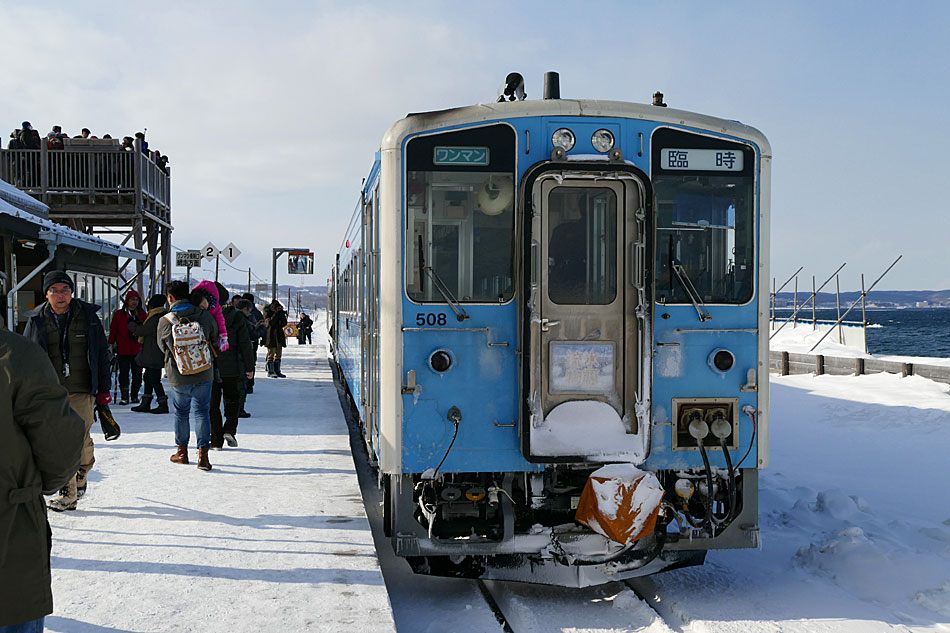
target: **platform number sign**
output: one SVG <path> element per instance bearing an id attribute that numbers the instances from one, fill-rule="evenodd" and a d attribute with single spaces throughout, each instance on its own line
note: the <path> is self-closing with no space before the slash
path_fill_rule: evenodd
<path id="1" fill-rule="evenodd" d="M 209 260 L 213 260 L 218 256 L 219 252 L 217 248 L 213 243 L 209 242 L 201 249 L 202 257 Z"/>
<path id="2" fill-rule="evenodd" d="M 225 258 L 230 262 L 233 262 L 242 252 L 231 242 L 225 248 L 221 250 L 221 255 Z"/>

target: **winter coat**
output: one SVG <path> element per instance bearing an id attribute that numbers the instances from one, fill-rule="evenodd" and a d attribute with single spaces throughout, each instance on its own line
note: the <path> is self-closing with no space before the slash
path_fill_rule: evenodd
<path id="1" fill-rule="evenodd" d="M 164 355 L 157 345 L 157 327 L 161 318 L 167 312 L 163 306 L 149 311 L 141 325 L 129 323 L 129 330 L 141 345 L 141 350 L 136 357 L 136 361 L 141 367 L 150 368 L 163 368 L 165 360 Z"/>
<path id="2" fill-rule="evenodd" d="M 51 494 L 66 484 L 77 471 L 85 435 L 85 422 L 70 408 L 69 399 L 45 353 L 33 343 L 12 332 L 0 330 L 0 470 L 0 627 L 28 622 L 49 615 L 53 609 L 50 568 L 50 535 L 42 493 Z"/>
<path id="3" fill-rule="evenodd" d="M 266 347 L 270 348 L 279 347 L 286 347 L 286 337 L 284 330 L 288 322 L 287 316 L 285 310 L 274 310 L 269 308 L 265 308 L 265 316 L 268 320 L 268 328 L 266 338 Z"/>
<path id="4" fill-rule="evenodd" d="M 267 331 L 267 327 L 264 323 L 264 317 L 261 311 L 256 306 L 252 308 L 248 317 L 252 324 L 253 334 L 256 347 L 257 346 L 262 346 L 266 338 Z"/>
<path id="5" fill-rule="evenodd" d="M 111 389 L 111 354 L 101 321 L 97 314 L 101 307 L 73 298 L 70 304 L 70 310 L 83 310 L 86 323 L 87 358 L 91 379 L 91 394 L 109 393 Z M 45 302 L 27 314 L 28 319 L 22 335 L 38 344 L 49 356 L 49 348 L 47 336 L 47 320 L 51 318 L 49 303 Z"/>
<path id="6" fill-rule="evenodd" d="M 157 323 L 157 341 L 159 349 L 164 356 L 165 362 L 165 373 L 172 387 L 180 387 L 213 381 L 214 373 L 212 366 L 199 374 L 182 375 L 178 370 L 173 351 L 174 342 L 172 332 L 172 325 L 167 318 L 163 317 Z M 206 341 L 216 350 L 218 341 L 218 326 L 211 314 L 189 303 L 186 298 L 175 302 L 170 308 L 169 312 L 174 312 L 179 319 L 186 319 L 199 324 L 204 333 Z"/>
<path id="7" fill-rule="evenodd" d="M 26 130 L 28 129 L 22 129 L 19 135 L 19 139 L 23 149 L 40 149 L 41 143 L 39 132 L 34 129 Z"/>
<path id="8" fill-rule="evenodd" d="M 141 346 L 129 325 L 141 325 L 145 320 L 147 315 L 145 311 L 141 309 L 141 298 L 136 291 L 132 290 L 127 293 L 122 309 L 116 311 L 113 315 L 110 326 L 108 342 L 111 345 L 118 343 L 118 356 L 136 356 L 141 350 Z M 127 309 L 130 297 L 137 297 L 139 306 L 134 312 Z"/>
<path id="9" fill-rule="evenodd" d="M 223 311 L 229 342 L 229 348 L 218 356 L 217 361 L 219 372 L 222 377 L 236 377 L 253 369 L 255 360 L 247 326 L 247 320 L 244 314 L 232 306 L 227 306 Z"/>

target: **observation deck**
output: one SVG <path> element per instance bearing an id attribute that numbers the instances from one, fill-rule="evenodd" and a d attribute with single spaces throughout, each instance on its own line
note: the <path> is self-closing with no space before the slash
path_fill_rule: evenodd
<path id="1" fill-rule="evenodd" d="M 48 149 L 43 141 L 41 149 L 0 149 L 0 178 L 49 206 L 49 219 L 81 232 L 94 235 L 119 235 L 123 246 L 128 244 L 148 255 L 147 261 L 138 261 L 129 269 L 134 260 L 129 259 L 119 268 L 120 287 L 123 291 L 134 286 L 144 297 L 161 291 L 171 276 L 171 168 L 161 169 L 149 154 L 142 153 L 139 139 L 134 140 L 134 150 L 122 149 L 117 139 L 67 139 L 63 149 Z M 144 274 L 148 274 L 148 289 L 144 287 Z"/>

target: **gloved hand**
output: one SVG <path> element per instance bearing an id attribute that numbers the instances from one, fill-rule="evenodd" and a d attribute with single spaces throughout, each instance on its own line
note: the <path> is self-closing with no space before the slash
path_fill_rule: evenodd
<path id="1" fill-rule="evenodd" d="M 219 351 L 223 352 L 229 349 L 228 337 L 226 333 L 221 333 L 223 334 L 219 334 Z"/>
<path id="2" fill-rule="evenodd" d="M 95 397 L 96 405 L 103 406 L 108 406 L 112 401 L 112 397 L 110 393 L 106 392 L 104 393 L 100 393 Z"/>
<path id="3" fill-rule="evenodd" d="M 95 413 L 98 418 L 106 441 L 111 441 L 116 439 L 120 436 L 121 432 L 120 428 L 113 415 L 110 408 L 105 404 L 98 404 L 95 408 Z"/>

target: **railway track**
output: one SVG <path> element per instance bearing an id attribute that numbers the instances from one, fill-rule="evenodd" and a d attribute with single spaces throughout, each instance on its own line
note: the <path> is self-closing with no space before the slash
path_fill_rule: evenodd
<path id="1" fill-rule="evenodd" d="M 351 432 L 351 446 L 369 520 L 377 543 L 377 553 L 389 589 L 397 630 L 451 631 L 459 622 L 445 621 L 446 628 L 440 629 L 433 619 L 450 612 L 452 607 L 462 607 L 463 613 L 455 612 L 452 617 L 465 617 L 465 631 L 498 631 L 504 633 L 547 633 L 564 630 L 595 630 L 599 633 L 625 633 L 635 631 L 654 633 L 683 633 L 682 625 L 656 596 L 655 585 L 647 578 L 581 589 L 486 580 L 476 580 L 415 576 L 404 562 L 396 559 L 389 543 L 382 533 L 379 491 L 358 431 L 358 424 L 342 385 L 337 382 L 341 403 Z M 418 629 L 420 621 L 427 623 L 424 629 Z"/>
<path id="2" fill-rule="evenodd" d="M 477 580 L 478 589 L 498 623 L 499 630 L 508 633 L 536 633 L 565 630 L 594 630 L 615 633 L 625 633 L 635 631 L 648 631 L 652 633 L 683 633 L 684 629 L 679 619 L 665 608 L 657 597 L 652 584 L 629 581 L 582 589 Z"/>

